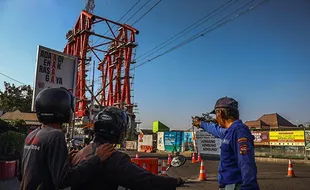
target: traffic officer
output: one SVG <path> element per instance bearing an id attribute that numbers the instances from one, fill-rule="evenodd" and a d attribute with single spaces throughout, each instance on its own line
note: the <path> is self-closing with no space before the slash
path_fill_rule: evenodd
<path id="1" fill-rule="evenodd" d="M 214 109 L 211 113 L 216 115 L 217 124 L 204 122 L 198 118 L 194 118 L 193 125 L 206 131 L 213 135 L 214 137 L 222 139 L 218 181 L 220 185 L 220 189 L 227 190 L 260 190 L 257 180 L 257 170 L 254 153 L 254 137 L 247 126 L 243 124 L 239 117 L 238 102 L 232 98 L 228 97 L 224 97 L 217 100 Z"/>
<path id="2" fill-rule="evenodd" d="M 86 189 L 91 190 L 117 190 L 119 186 L 120 186 L 134 190 L 175 190 L 177 186 L 181 186 L 184 182 L 181 178 L 176 178 L 165 176 L 161 176 L 155 175 L 131 162 L 131 158 L 125 153 L 117 151 L 102 164 L 101 171 L 93 174 L 91 179 L 80 185 L 71 187 L 72 190 L 82 190 Z M 128 115 L 120 109 L 116 107 L 106 107 L 100 112 L 99 112 L 95 118 L 94 127 L 94 140 L 83 149 L 76 154 L 72 161 L 73 166 L 81 163 L 85 160 L 91 159 L 95 148 L 101 144 L 120 144 L 124 142 L 127 130 L 130 126 L 130 120 Z"/>
<path id="3" fill-rule="evenodd" d="M 80 164 L 75 167 L 69 167 L 68 154 L 64 133 L 60 130 L 63 123 L 67 123 L 71 120 L 75 106 L 74 105 L 74 98 L 70 92 L 63 88 L 48 88 L 41 91 L 36 97 L 35 102 L 36 114 L 42 126 L 31 132 L 26 138 L 24 146 L 20 172 L 18 177 L 21 182 L 20 190 L 27 190 L 33 189 L 40 190 L 50 190 L 61 189 L 71 185 L 77 185 L 89 179 L 92 173 L 96 171 L 102 162 L 106 160 L 115 151 L 112 145 L 99 146 L 95 151 L 95 156 L 87 161 Z"/>

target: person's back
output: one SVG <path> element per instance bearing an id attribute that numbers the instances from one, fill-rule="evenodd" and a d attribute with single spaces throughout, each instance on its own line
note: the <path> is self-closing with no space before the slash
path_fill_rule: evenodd
<path id="1" fill-rule="evenodd" d="M 105 161 L 107 162 L 102 164 L 99 172 L 93 174 L 92 179 L 78 186 L 72 186 L 72 190 L 80 190 L 84 189 L 93 190 L 97 190 L 101 189 L 108 190 L 117 190 L 119 186 L 135 190 L 153 190 L 157 189 L 164 190 L 173 190 L 179 185 L 183 184 L 183 180 L 180 178 L 176 178 L 153 175 L 153 174 L 139 167 L 133 163 L 128 155 L 124 153 L 116 151 Z M 95 148 L 96 147 L 101 144 L 119 144 L 123 143 L 127 130 L 130 125 L 130 120 L 128 115 L 120 109 L 115 107 L 106 107 L 103 111 L 99 112 L 95 118 L 94 127 L 94 143 L 91 143 L 75 155 L 72 161 L 73 166 L 74 165 L 82 163 L 86 160 L 91 159 Z"/>
<path id="2" fill-rule="evenodd" d="M 144 189 L 153 190 L 157 189 L 160 190 L 175 190 L 178 182 L 177 179 L 170 177 L 158 176 L 151 173 L 138 166 L 132 162 L 130 157 L 125 153 L 117 151 L 101 165 L 101 172 L 95 173 L 92 179 L 83 184 L 76 187 L 72 186 L 71 190 L 81 190 L 85 189 L 92 190 L 117 190 L 119 186 L 125 187 L 134 190 L 146 190 Z M 96 147 L 96 143 L 92 143 L 81 151 L 77 153 L 73 159 L 72 164 L 75 165 L 84 161 L 84 159 L 90 159 L 95 146 Z"/>
<path id="3" fill-rule="evenodd" d="M 65 139 L 65 136 L 61 129 L 62 124 L 71 121 L 73 110 L 74 112 L 74 97 L 66 89 L 60 88 L 48 88 L 41 91 L 37 96 L 35 100 L 35 106 L 38 119 L 42 125 L 37 129 L 32 132 L 26 137 L 23 149 L 23 155 L 19 167 L 19 171 L 18 178 L 21 182 L 20 190 L 39 190 L 44 189 L 44 190 L 64 188 L 74 184 L 78 184 L 88 179 L 89 176 L 100 167 L 100 163 L 112 154 L 114 148 L 111 145 L 101 146 L 96 149 L 93 158 L 75 167 L 69 167 L 68 152 Z"/>
<path id="4" fill-rule="evenodd" d="M 43 128 L 39 128 L 30 133 L 25 140 L 25 144 L 23 154 L 22 163 L 24 163 L 23 167 L 23 178 L 20 189 L 32 189 L 40 187 L 39 189 L 56 189 L 54 183 L 58 184 L 61 182 L 57 181 L 65 176 L 59 176 L 58 179 L 52 179 L 50 178 L 50 174 L 49 172 L 51 168 L 48 168 L 49 165 L 44 162 L 49 152 L 47 152 L 47 147 L 51 146 L 52 143 L 58 143 L 53 139 L 58 138 L 64 138 L 64 134 L 60 131 L 56 129 L 49 127 L 45 127 Z M 60 157 L 66 157 L 69 155 L 57 155 Z M 63 150 L 59 150 L 58 154 L 62 154 Z M 54 170 L 61 170 L 61 168 L 54 168 Z"/>

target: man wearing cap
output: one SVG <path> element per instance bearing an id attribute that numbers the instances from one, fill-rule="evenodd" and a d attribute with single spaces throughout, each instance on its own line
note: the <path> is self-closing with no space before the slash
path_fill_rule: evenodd
<path id="1" fill-rule="evenodd" d="M 257 170 L 254 153 L 254 137 L 247 126 L 243 124 L 239 117 L 238 102 L 232 98 L 224 97 L 216 101 L 214 109 L 211 113 L 216 115 L 217 124 L 204 122 L 195 117 L 193 125 L 208 132 L 217 138 L 222 139 L 221 150 L 221 155 L 220 159 L 218 180 L 220 185 L 221 190 L 260 190 L 257 180 Z"/>

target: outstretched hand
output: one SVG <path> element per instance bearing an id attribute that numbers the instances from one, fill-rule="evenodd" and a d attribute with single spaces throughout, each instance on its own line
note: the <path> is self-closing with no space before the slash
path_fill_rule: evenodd
<path id="1" fill-rule="evenodd" d="M 200 128 L 201 120 L 199 117 L 192 117 L 192 125 L 198 128 Z"/>

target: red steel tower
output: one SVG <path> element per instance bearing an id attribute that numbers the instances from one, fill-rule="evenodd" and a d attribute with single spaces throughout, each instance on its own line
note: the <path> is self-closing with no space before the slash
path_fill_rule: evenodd
<path id="1" fill-rule="evenodd" d="M 139 33 L 136 29 L 126 24 L 122 24 L 97 16 L 85 11 L 82 11 L 73 29 L 67 33 L 67 37 L 68 41 L 64 49 L 64 53 L 65 53 L 78 57 L 79 61 L 78 67 L 76 93 L 75 95 L 77 100 L 76 105 L 76 117 L 82 117 L 89 114 L 89 107 L 90 99 L 94 103 L 100 106 L 117 106 L 128 111 L 134 118 L 133 109 L 134 105 L 131 99 L 131 84 L 132 77 L 130 73 L 131 69 L 131 64 L 135 63 L 132 59 L 133 51 L 137 45 L 135 42 L 135 35 Z M 101 76 L 97 89 L 95 90 L 93 85 L 87 84 L 87 66 L 91 60 L 96 62 Z M 94 27 L 96 24 L 96 29 L 98 24 L 104 25 L 108 30 L 105 34 L 101 35 L 94 32 Z M 97 44 L 91 43 L 91 39 L 95 38 L 101 42 Z M 113 31 L 114 26 L 118 28 L 117 32 Z M 88 98 L 86 93 L 91 94 Z"/>

